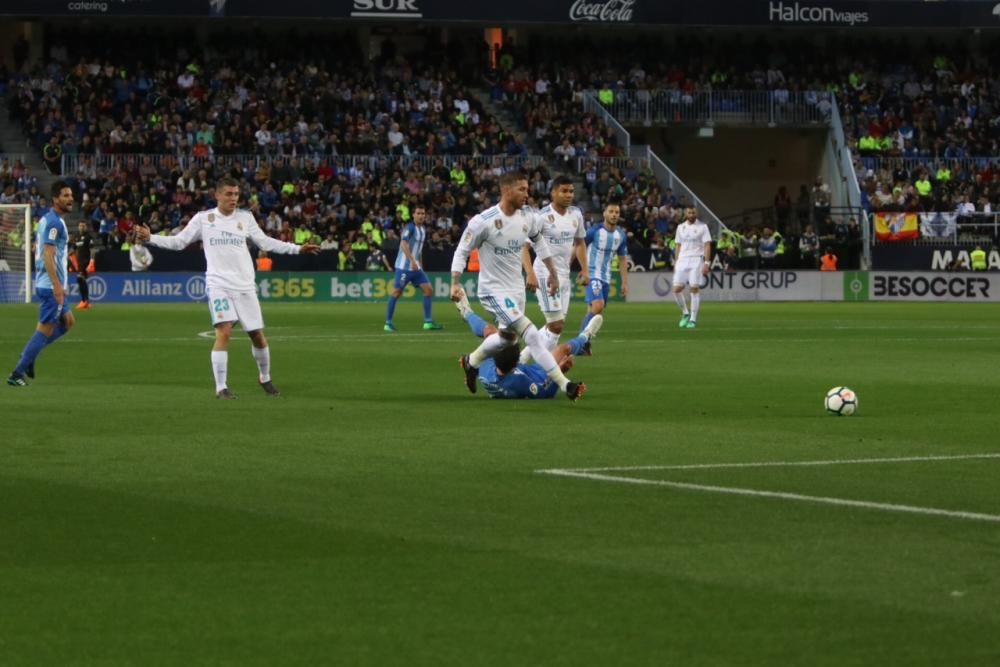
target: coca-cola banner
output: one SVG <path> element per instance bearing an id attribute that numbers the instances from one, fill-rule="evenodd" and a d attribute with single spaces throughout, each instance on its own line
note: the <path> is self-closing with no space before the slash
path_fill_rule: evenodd
<path id="1" fill-rule="evenodd" d="M 606 22 L 623 23 L 632 22 L 636 0 L 575 0 L 570 7 L 569 14 L 569 19 L 573 21 L 592 22 Z"/>
<path id="2" fill-rule="evenodd" d="M 1 0 L 0 16 L 79 16 L 100 18 L 145 16 L 298 18 L 303 19 L 348 19 L 362 21 L 400 21 L 469 22 L 499 25 L 526 23 L 584 24 L 596 27 L 634 24 L 685 26 L 767 26 L 787 28 L 838 28 L 857 29 L 890 27 L 971 28 L 1000 29 L 1000 4 L 993 2 L 926 2 L 922 0 L 901 0 L 890 2 L 875 0 L 551 0 L 505 0 L 501 2 L 471 2 L 464 0 L 61 0 Z"/>

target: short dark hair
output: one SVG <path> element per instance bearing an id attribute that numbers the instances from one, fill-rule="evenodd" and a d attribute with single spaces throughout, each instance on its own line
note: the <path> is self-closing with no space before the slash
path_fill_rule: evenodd
<path id="1" fill-rule="evenodd" d="M 53 200 L 61 194 L 62 190 L 68 188 L 72 189 L 68 182 L 64 180 L 56 180 L 52 185 L 50 189 L 50 196 Z"/>
<path id="2" fill-rule="evenodd" d="M 621 207 L 621 202 L 616 199 L 609 199 L 609 200 L 605 202 L 604 207 L 605 209 L 611 206 Z"/>
<path id="3" fill-rule="evenodd" d="M 515 170 L 503 174 L 498 181 L 501 188 L 512 185 L 523 180 L 528 180 L 527 176 L 520 170 Z"/>
<path id="4" fill-rule="evenodd" d="M 560 174 L 554 178 L 551 185 L 551 189 L 554 190 L 561 186 L 566 185 L 574 185 L 574 181 L 566 175 Z"/>
<path id="5" fill-rule="evenodd" d="M 217 180 L 215 190 L 218 191 L 226 187 L 239 187 L 239 182 L 235 178 L 228 176 L 223 176 Z"/>
<path id="6" fill-rule="evenodd" d="M 424 210 L 426 214 L 428 210 L 427 206 L 419 203 L 414 205 L 412 213 L 413 212 L 414 213 L 419 210 Z"/>
<path id="7" fill-rule="evenodd" d="M 520 346 L 516 344 L 504 348 L 498 355 L 493 358 L 498 372 L 504 374 L 511 373 L 519 362 L 520 352 Z"/>

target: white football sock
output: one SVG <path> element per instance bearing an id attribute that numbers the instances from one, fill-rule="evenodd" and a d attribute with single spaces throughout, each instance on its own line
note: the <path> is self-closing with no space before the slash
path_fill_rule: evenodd
<path id="1" fill-rule="evenodd" d="M 502 337 L 498 333 L 494 333 L 484 339 L 481 345 L 473 352 L 469 356 L 470 363 L 474 368 L 478 368 L 487 358 L 491 358 L 510 345 L 511 343 Z"/>
<path id="2" fill-rule="evenodd" d="M 676 301 L 681 309 L 684 315 L 688 315 L 689 311 L 684 295 L 683 291 L 681 292 L 674 292 L 674 296 Z"/>
<path id="3" fill-rule="evenodd" d="M 532 325 L 521 334 L 530 349 L 532 355 L 536 361 L 547 374 L 549 378 L 556 382 L 561 390 L 565 392 L 569 381 L 562 372 L 550 351 L 545 348 L 542 338 L 537 328 Z"/>
<path id="4" fill-rule="evenodd" d="M 690 317 L 691 321 L 697 321 L 698 313 L 700 305 L 700 293 L 691 293 L 691 315 Z"/>
<path id="5" fill-rule="evenodd" d="M 523 347 L 519 357 L 519 364 L 530 364 L 533 360 L 530 349 L 528 346 Z"/>
<path id="6" fill-rule="evenodd" d="M 548 350 L 553 350 L 558 344 L 561 335 L 554 332 L 547 327 L 545 327 L 540 330 L 543 340 L 543 342 Z"/>
<path id="7" fill-rule="evenodd" d="M 228 351 L 217 351 L 213 350 L 211 353 L 211 360 L 217 393 L 222 390 L 227 388 Z"/>
<path id="8" fill-rule="evenodd" d="M 269 382 L 271 378 L 269 373 L 270 365 L 269 347 L 259 348 L 252 345 L 251 348 L 253 356 L 258 368 L 259 374 L 259 382 L 264 383 Z"/>

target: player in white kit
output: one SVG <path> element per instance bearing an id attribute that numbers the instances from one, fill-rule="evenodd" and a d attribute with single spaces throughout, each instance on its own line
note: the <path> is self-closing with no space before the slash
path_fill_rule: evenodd
<path id="1" fill-rule="evenodd" d="M 481 304 L 496 317 L 498 332 L 488 336 L 476 350 L 460 359 L 467 387 L 471 393 L 476 393 L 478 368 L 487 358 L 493 357 L 507 347 L 517 344 L 517 336 L 521 337 L 529 348 L 535 361 L 568 397 L 575 402 L 583 393 L 586 385 L 569 381 L 563 374 L 534 324 L 525 315 L 525 289 L 521 261 L 523 246 L 530 238 L 538 256 L 549 270 L 547 284 L 549 296 L 555 295 L 559 287 L 558 271 L 551 257 L 551 251 L 542 234 L 539 219 L 534 212 L 523 208 L 528 196 L 527 178 L 519 172 L 509 172 L 500 178 L 501 198 L 499 203 L 474 216 L 469 222 L 456 249 L 451 266 L 451 299 L 457 303 L 464 293 L 459 282 L 472 249 L 479 249 L 480 265 L 478 293 Z"/>
<path id="2" fill-rule="evenodd" d="M 534 292 L 547 323 L 540 331 L 546 348 L 552 350 L 557 346 L 563 330 L 573 288 L 570 278 L 571 258 L 576 257 L 581 267 L 579 278 L 585 284 L 588 272 L 584 220 L 580 209 L 572 205 L 575 192 L 572 180 L 560 174 L 553 181 L 550 194 L 552 202 L 537 212 L 542 228 L 542 235 L 551 250 L 559 281 L 559 293 L 550 296 L 546 289 L 538 289 L 539 285 L 545 285 L 549 272 L 545 263 L 538 257 L 532 264 L 527 244 L 522 252 L 522 262 L 526 275 L 526 288 Z M 524 348 L 519 363 L 527 363 L 531 360 L 530 349 Z"/>
<path id="3" fill-rule="evenodd" d="M 712 238 L 707 225 L 697 220 L 697 212 L 692 206 L 685 210 L 685 221 L 678 225 L 675 236 L 675 248 L 676 258 L 673 276 L 673 294 L 682 312 L 679 328 L 695 328 L 700 305 L 700 288 L 704 283 L 709 272 L 712 254 Z M 691 295 L 689 308 L 683 293 L 685 286 L 689 288 Z"/>
<path id="4" fill-rule="evenodd" d="M 217 399 L 235 399 L 227 384 L 228 353 L 227 348 L 234 323 L 238 321 L 252 340 L 252 353 L 259 372 L 259 383 L 266 393 L 273 396 L 280 395 L 270 379 L 270 358 L 268 345 L 263 330 L 264 324 L 257 294 L 254 267 L 247 245 L 247 239 L 268 252 L 282 254 L 319 253 L 319 246 L 309 243 L 300 246 L 275 240 L 263 233 L 251 212 L 236 209 L 240 187 L 235 179 L 224 177 L 217 181 L 215 195 L 218 207 L 197 213 L 177 236 L 151 235 L 148 227 L 137 227 L 137 240 L 150 246 L 172 250 L 180 250 L 201 239 L 207 264 L 206 287 L 208 302 L 215 331 L 215 342 L 211 356 Z"/>

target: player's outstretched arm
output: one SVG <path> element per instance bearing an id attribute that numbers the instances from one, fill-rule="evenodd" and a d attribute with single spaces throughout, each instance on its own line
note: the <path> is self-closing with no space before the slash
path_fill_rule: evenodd
<path id="1" fill-rule="evenodd" d="M 255 220 L 251 216 L 251 221 L 248 226 L 248 235 L 256 246 L 265 250 L 270 253 L 285 254 L 317 254 L 320 250 L 318 245 L 310 243 L 305 243 L 300 246 L 293 243 L 284 242 L 274 239 L 263 232 Z"/>
<path id="2" fill-rule="evenodd" d="M 149 229 L 144 225 L 139 227 L 137 231 L 137 238 L 142 237 L 141 243 L 169 250 L 181 250 L 201 238 L 202 224 L 202 214 L 196 214 L 179 234 L 172 236 L 151 235 Z"/>

